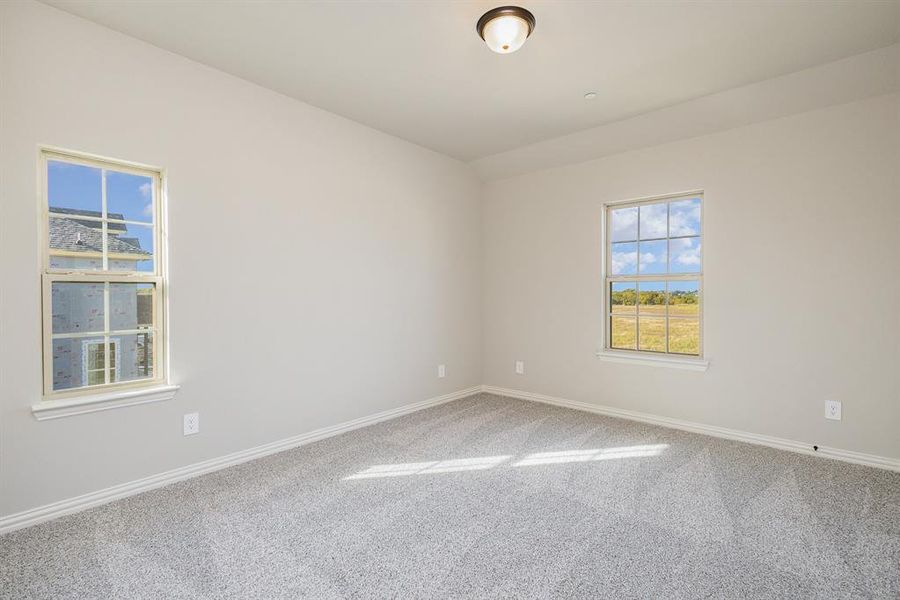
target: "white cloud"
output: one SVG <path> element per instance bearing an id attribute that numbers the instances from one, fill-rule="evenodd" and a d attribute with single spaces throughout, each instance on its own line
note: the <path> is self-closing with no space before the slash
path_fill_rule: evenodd
<path id="1" fill-rule="evenodd" d="M 151 197 L 152 189 L 151 183 L 149 181 L 140 185 L 138 189 L 140 193 L 143 198 L 148 199 Z M 146 203 L 142 210 L 142 215 L 149 218 L 152 214 L 152 201 Z"/>
<path id="2" fill-rule="evenodd" d="M 638 210 L 635 206 L 629 208 L 613 210 L 611 227 L 612 241 L 631 241 L 636 239 Z"/>
<path id="3" fill-rule="evenodd" d="M 641 255 L 640 259 L 642 264 L 652 264 L 657 262 L 658 257 L 654 254 L 650 252 L 646 252 Z"/>
<path id="4" fill-rule="evenodd" d="M 620 274 L 635 270 L 637 261 L 637 251 L 632 251 L 630 252 L 614 252 L 611 257 L 611 268 L 613 274 Z"/>
<path id="5" fill-rule="evenodd" d="M 670 206 L 669 224 L 670 236 L 674 237 L 699 234 L 700 213 L 701 213 L 699 202 L 693 201 L 674 202 Z"/>
<path id="6" fill-rule="evenodd" d="M 693 235 L 699 235 L 700 214 L 701 212 L 699 200 L 687 200 L 673 203 L 667 207 L 666 203 L 658 203 L 612 210 L 611 222 L 612 242 L 633 241 L 636 237 L 639 211 L 640 215 L 640 238 L 645 239 L 655 239 Z"/>
<path id="7" fill-rule="evenodd" d="M 671 240 L 672 261 L 682 265 L 699 265 L 701 261 L 701 246 L 698 239 L 683 239 Z"/>
<path id="8" fill-rule="evenodd" d="M 655 238 L 662 238 L 666 237 L 667 225 L 667 205 L 664 203 L 656 204 L 644 205 L 640 207 L 640 231 L 642 239 Z"/>

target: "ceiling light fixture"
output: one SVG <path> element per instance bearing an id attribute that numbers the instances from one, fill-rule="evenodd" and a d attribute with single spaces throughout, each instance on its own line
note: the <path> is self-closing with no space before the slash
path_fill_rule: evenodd
<path id="1" fill-rule="evenodd" d="M 513 6 L 504 6 L 487 11 L 477 22 L 476 29 L 479 35 L 491 50 L 497 53 L 506 54 L 514 52 L 522 46 L 534 29 L 536 21 L 534 15 L 524 8 Z"/>

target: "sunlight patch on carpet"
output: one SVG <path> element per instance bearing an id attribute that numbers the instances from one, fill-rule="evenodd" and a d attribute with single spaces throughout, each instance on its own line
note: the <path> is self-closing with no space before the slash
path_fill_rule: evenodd
<path id="1" fill-rule="evenodd" d="M 512 459 L 512 455 L 491 456 L 410 463 L 400 463 L 375 465 L 343 479 L 349 480 L 434 474 L 467 471 L 479 471 L 494 468 Z M 535 453 L 526 455 L 510 466 L 519 467 L 646 457 L 657 456 L 668 448 L 668 444 L 657 444 L 607 448 L 584 449 Z"/>

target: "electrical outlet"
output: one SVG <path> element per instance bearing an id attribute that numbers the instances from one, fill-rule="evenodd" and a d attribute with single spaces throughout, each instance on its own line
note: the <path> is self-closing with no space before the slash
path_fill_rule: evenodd
<path id="1" fill-rule="evenodd" d="M 440 364 L 437 369 L 438 373 L 438 378 L 442 378 L 446 377 L 446 367 L 444 364 Z"/>
<path id="2" fill-rule="evenodd" d="M 515 373 L 520 375 L 524 375 L 525 374 L 525 370 L 524 361 L 516 361 L 515 364 Z"/>
<path id="3" fill-rule="evenodd" d="M 183 418 L 183 433 L 185 436 L 199 433 L 199 413 L 193 413 L 185 414 Z"/>
<path id="4" fill-rule="evenodd" d="M 828 400 L 825 404 L 825 418 L 833 420 L 841 420 L 842 414 L 842 405 L 840 401 Z"/>

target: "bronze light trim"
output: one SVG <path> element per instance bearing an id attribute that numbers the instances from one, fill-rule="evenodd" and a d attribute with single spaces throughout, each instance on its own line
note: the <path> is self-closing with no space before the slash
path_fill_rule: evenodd
<path id="1" fill-rule="evenodd" d="M 476 25 L 476 30 L 481 38 L 486 41 L 484 37 L 484 29 L 487 23 L 498 17 L 507 16 L 515 16 L 520 18 L 526 22 L 528 26 L 528 33 L 526 37 L 530 36 L 534 29 L 536 24 L 536 20 L 533 14 L 526 9 L 516 6 L 501 6 L 493 9 L 483 14 L 478 21 Z"/>

